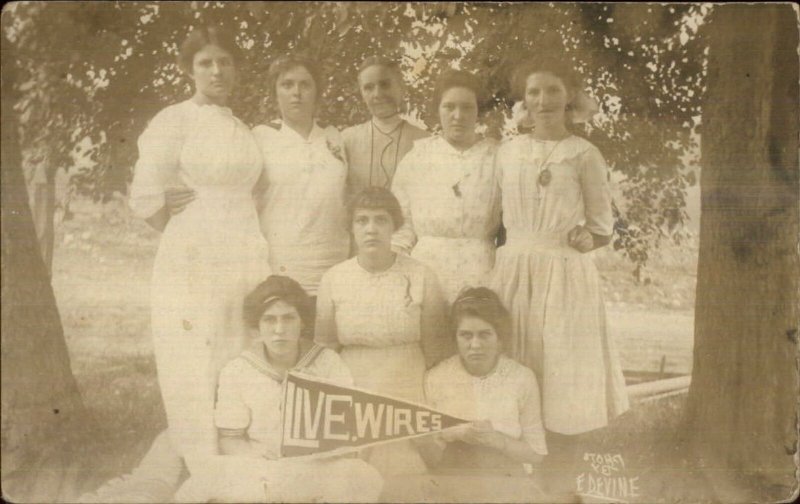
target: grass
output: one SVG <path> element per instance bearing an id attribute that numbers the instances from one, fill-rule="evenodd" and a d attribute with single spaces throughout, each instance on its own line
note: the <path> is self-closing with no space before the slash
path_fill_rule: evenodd
<path id="1" fill-rule="evenodd" d="M 120 199 L 103 206 L 79 201 L 73 203 L 74 218 L 58 225 L 53 270 L 53 284 L 63 323 L 73 369 L 86 405 L 96 421 L 97 428 L 90 443 L 80 451 L 88 468 L 85 490 L 91 490 L 105 480 L 130 471 L 142 457 L 157 434 L 167 426 L 157 382 L 149 328 L 149 281 L 159 236 L 142 222 L 130 216 Z M 694 301 L 696 247 L 666 249 L 656 254 L 647 273 L 648 282 L 637 282 L 632 275 L 633 266 L 617 253 L 607 249 L 596 256 L 610 313 L 620 319 L 624 343 L 634 342 L 635 349 L 623 349 L 623 363 L 651 370 L 661 354 L 652 355 L 638 347 L 663 346 L 686 361 L 685 344 L 677 350 L 671 347 L 672 339 L 685 341 Z M 678 397 L 635 406 L 608 428 L 582 437 L 582 450 L 588 453 L 621 453 L 624 459 L 627 475 L 641 480 L 642 502 L 666 502 L 660 497 L 679 472 L 688 483 L 682 487 L 694 489 L 678 450 L 677 434 L 684 398 Z M 684 321 L 664 334 L 647 332 L 654 325 L 652 317 Z"/>
<path id="2" fill-rule="evenodd" d="M 686 395 L 679 395 L 648 403 L 633 404 L 632 409 L 613 422 L 609 428 L 591 433 L 584 437 L 584 452 L 622 454 L 625 466 L 624 474 L 628 479 L 637 478 L 639 490 L 637 497 L 628 499 L 633 502 L 677 502 L 685 500 L 696 502 L 709 498 L 704 480 L 694 471 L 686 457 L 686 445 L 682 436 L 682 422 Z"/>

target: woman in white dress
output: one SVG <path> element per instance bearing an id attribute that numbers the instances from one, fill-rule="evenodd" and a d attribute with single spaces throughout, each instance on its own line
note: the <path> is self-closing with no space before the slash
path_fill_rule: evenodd
<path id="1" fill-rule="evenodd" d="M 428 267 L 405 255 L 391 252 L 391 235 L 402 223 L 402 216 L 397 199 L 386 189 L 374 185 L 355 195 L 349 206 L 354 240 L 357 248 L 357 256 L 332 268 L 323 277 L 317 301 L 317 318 L 315 341 L 320 344 L 341 350 L 341 356 L 352 372 L 356 386 L 410 401 L 423 402 L 423 372 L 448 353 L 446 334 L 441 329 L 444 324 L 444 304 L 435 275 Z M 385 476 L 425 472 L 425 464 L 409 441 L 399 441 L 369 449 L 364 455 Z"/>
<path id="2" fill-rule="evenodd" d="M 301 338 L 302 332 L 313 325 L 313 308 L 307 295 L 298 283 L 288 277 L 273 275 L 257 286 L 245 301 L 244 314 L 248 324 L 258 335 L 247 349 L 225 366 L 220 374 L 215 420 L 220 437 L 221 456 L 210 458 L 201 471 L 191 477 L 176 494 L 176 501 L 185 502 L 372 502 L 377 501 L 383 483 L 378 471 L 362 460 L 344 457 L 330 457 L 311 460 L 307 458 L 281 458 L 280 450 L 282 438 L 282 408 L 285 379 L 289 370 L 294 370 L 346 386 L 353 386 L 351 373 L 335 351 L 313 344 L 308 338 Z"/>
<path id="3" fill-rule="evenodd" d="M 606 317 L 596 268 L 589 252 L 610 242 L 613 224 L 607 165 L 598 149 L 585 139 L 571 133 L 569 127 L 573 119 L 584 112 L 586 99 L 574 70 L 563 62 L 566 58 L 524 64 L 518 68 L 512 81 L 515 92 L 521 97 L 534 128 L 530 134 L 516 136 L 500 147 L 497 157 L 507 241 L 498 251 L 492 285 L 510 311 L 513 322 L 511 356 L 535 371 L 542 388 L 543 413 L 551 450 L 567 464 L 574 461 L 575 435 L 606 426 L 610 420 L 628 409 L 624 380 L 615 347 L 606 326 Z"/>
<path id="4" fill-rule="evenodd" d="M 531 370 L 508 357 L 505 352 L 511 337 L 510 315 L 493 291 L 485 287 L 464 289 L 453 304 L 451 323 L 454 329 L 458 353 L 442 362 L 427 372 L 425 380 L 426 399 L 431 406 L 454 416 L 472 420 L 470 424 L 433 436 L 427 453 L 437 467 L 455 469 L 476 469 L 481 471 L 519 476 L 525 476 L 523 464 L 537 465 L 547 453 L 538 384 L 535 376 Z"/>
<path id="5" fill-rule="evenodd" d="M 401 160 L 391 188 L 400 202 L 406 224 L 393 236 L 393 249 L 410 255 L 433 269 L 437 274 L 448 302 L 452 303 L 459 291 L 465 286 L 487 285 L 494 263 L 495 241 L 500 222 L 500 203 L 494 168 L 494 159 L 498 142 L 492 139 L 480 139 L 475 131 L 480 106 L 483 102 L 481 86 L 473 75 L 462 71 L 447 71 L 437 80 L 433 102 L 442 126 L 442 135 L 415 141 L 414 148 Z"/>
<path id="6" fill-rule="evenodd" d="M 196 458 L 217 452 L 213 418 L 214 393 L 218 373 L 224 363 L 241 352 L 248 333 L 241 316 L 242 300 L 257 282 L 268 274 L 267 247 L 260 230 L 252 191 L 263 170 L 260 152 L 249 128 L 234 116 L 226 105 L 235 83 L 236 46 L 233 37 L 213 27 L 193 30 L 182 46 L 179 59 L 180 66 L 194 82 L 196 92 L 189 100 L 167 107 L 155 116 L 139 139 L 139 155 L 130 192 L 130 206 L 135 213 L 163 231 L 153 269 L 151 296 L 152 329 L 158 377 L 172 443 L 192 470 Z"/>
<path id="7" fill-rule="evenodd" d="M 322 95 L 321 80 L 315 64 L 301 57 L 286 57 L 277 60 L 270 65 L 267 79 L 271 94 L 278 106 L 281 116 L 281 124 L 257 126 L 253 131 L 264 158 L 267 186 L 262 196 L 266 202 L 260 212 L 261 229 L 270 245 L 270 267 L 277 274 L 289 276 L 299 282 L 310 296 L 315 297 L 321 277 L 330 267 L 348 258 L 350 241 L 346 223 L 344 202 L 347 171 L 343 143 L 338 131 L 333 127 L 322 128 L 316 124 L 315 115 Z"/>

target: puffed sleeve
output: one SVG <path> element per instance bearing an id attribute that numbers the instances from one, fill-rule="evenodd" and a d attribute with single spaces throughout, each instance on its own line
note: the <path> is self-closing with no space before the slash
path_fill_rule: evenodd
<path id="1" fill-rule="evenodd" d="M 356 194 L 356 187 L 355 176 L 350 161 L 355 151 L 358 140 L 358 135 L 356 134 L 356 127 L 350 127 L 345 129 L 341 133 L 342 140 L 344 147 L 345 157 L 348 167 L 346 183 L 346 197 L 345 201 L 347 202 Z"/>
<path id="2" fill-rule="evenodd" d="M 269 188 L 269 182 L 266 158 L 266 152 L 270 145 L 269 141 L 265 136 L 269 134 L 264 130 L 269 130 L 269 127 L 262 125 L 253 127 L 252 132 L 258 146 L 262 159 L 262 171 L 254 186 L 252 191 L 257 211 L 260 215 L 266 205 L 267 196 Z"/>
<path id="3" fill-rule="evenodd" d="M 497 205 L 499 216 L 499 220 L 498 229 L 495 235 L 495 243 L 496 247 L 502 246 L 506 243 L 507 237 L 507 229 L 503 217 L 502 200 L 503 180 L 504 172 L 503 168 L 507 163 L 507 157 L 506 153 L 508 149 L 508 143 L 507 141 L 500 144 L 494 157 L 494 178 L 497 195 Z"/>
<path id="4" fill-rule="evenodd" d="M 408 255 L 416 244 L 417 238 L 414 228 L 411 210 L 411 204 L 409 187 L 413 182 L 413 168 L 417 162 L 415 162 L 416 154 L 414 148 L 399 162 L 394 178 L 392 182 L 391 190 L 399 202 L 404 220 L 404 224 L 392 235 L 392 246 L 393 250 Z"/>
<path id="5" fill-rule="evenodd" d="M 609 172 L 606 162 L 598 149 L 593 146 L 581 155 L 579 170 L 580 181 L 585 210 L 586 229 L 595 235 L 610 236 L 613 232 L 613 218 L 611 202 L 611 193 L 609 181 Z"/>
<path id="6" fill-rule="evenodd" d="M 489 157 L 486 162 L 488 166 L 490 176 L 488 182 L 491 188 L 489 196 L 490 205 L 489 208 L 489 221 L 493 227 L 492 230 L 496 237 L 500 232 L 502 226 L 501 217 L 502 211 L 501 188 L 499 179 L 500 173 L 499 166 L 497 160 L 499 147 L 496 142 L 488 153 Z"/>
<path id="7" fill-rule="evenodd" d="M 250 424 L 251 418 L 251 413 L 242 396 L 242 392 L 244 385 L 240 379 L 241 372 L 240 363 L 236 359 L 227 364 L 222 370 L 220 374 L 214 418 L 215 418 L 215 426 L 227 435 L 240 435 L 245 433 Z"/>
<path id="8" fill-rule="evenodd" d="M 541 455 L 548 454 L 545 439 L 545 431 L 542 419 L 541 410 L 541 404 L 538 384 L 535 375 L 526 367 L 523 380 L 521 382 L 522 393 L 520 395 L 520 424 L 522 432 L 522 439 L 528 443 L 535 452 Z"/>
<path id="9" fill-rule="evenodd" d="M 420 342 L 426 361 L 428 369 L 452 353 L 445 306 L 445 300 L 437 278 L 431 269 L 425 266 L 423 296 L 421 315 Z"/>
<path id="10" fill-rule="evenodd" d="M 325 127 L 325 134 L 327 150 L 336 161 L 341 163 L 342 168 L 339 188 L 340 188 L 337 205 L 343 210 L 345 209 L 349 195 L 347 180 L 349 171 L 349 165 L 346 151 L 344 141 L 341 134 L 338 129 L 332 126 Z M 347 220 L 347 211 L 341 211 L 339 225 L 341 229 L 350 229 Z"/>
<path id="11" fill-rule="evenodd" d="M 164 190 L 168 185 L 177 183 L 179 162 L 183 140 L 183 129 L 182 113 L 180 107 L 172 106 L 161 111 L 153 118 L 138 141 L 139 158 L 135 166 L 133 179 L 130 190 L 129 204 L 134 214 L 141 218 L 150 218 L 165 205 Z"/>
<path id="12" fill-rule="evenodd" d="M 336 133 L 335 137 L 339 148 L 341 153 L 342 160 L 349 174 L 350 156 L 348 152 L 347 145 L 344 133 L 333 127 Z"/>
<path id="13" fill-rule="evenodd" d="M 338 339 L 335 316 L 335 306 L 332 297 L 332 273 L 330 270 L 322 276 L 317 293 L 315 331 L 314 342 L 320 345 L 330 348 L 337 349 L 340 344 Z"/>

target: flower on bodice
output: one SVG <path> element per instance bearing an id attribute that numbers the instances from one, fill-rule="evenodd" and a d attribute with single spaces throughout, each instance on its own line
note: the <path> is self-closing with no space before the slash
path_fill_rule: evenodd
<path id="1" fill-rule="evenodd" d="M 334 157 L 344 163 L 345 160 L 342 147 L 340 143 L 332 139 L 330 135 L 326 135 L 326 144 L 328 149 Z"/>

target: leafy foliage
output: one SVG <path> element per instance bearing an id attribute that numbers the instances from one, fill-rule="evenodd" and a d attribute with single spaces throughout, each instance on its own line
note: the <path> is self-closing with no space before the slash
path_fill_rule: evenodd
<path id="1" fill-rule="evenodd" d="M 509 75 L 514 66 L 530 55 L 553 50 L 564 52 L 581 72 L 589 90 L 601 103 L 602 117 L 581 131 L 602 150 L 612 168 L 621 174 L 624 201 L 615 206 L 618 233 L 614 245 L 640 266 L 646 263 L 649 251 L 668 235 L 680 241 L 686 187 L 694 183 L 692 171 L 684 170 L 684 153 L 694 150 L 704 79 L 705 46 L 699 26 L 710 7 L 704 5 L 567 4 L 320 2 L 190 2 L 40 3 L 11 3 L 4 14 L 4 28 L 20 50 L 22 142 L 27 153 L 46 152 L 46 156 L 30 157 L 57 167 L 73 166 L 77 157 L 87 159 L 71 180 L 80 191 L 101 200 L 126 189 L 137 154 L 135 143 L 150 118 L 161 108 L 191 95 L 190 81 L 180 73 L 175 61 L 179 44 L 192 25 L 215 22 L 235 31 L 244 52 L 238 65 L 239 85 L 230 107 L 249 125 L 267 121 L 278 115 L 265 87 L 266 69 L 273 58 L 288 51 L 300 50 L 317 59 L 327 79 L 321 121 L 341 128 L 367 119 L 355 82 L 356 68 L 364 56 L 379 53 L 399 59 L 407 80 L 409 112 L 435 130 L 436 122 L 429 105 L 433 81 L 443 68 L 458 67 L 478 73 L 486 81 L 492 100 L 482 122 L 488 135 L 511 135 Z"/>

